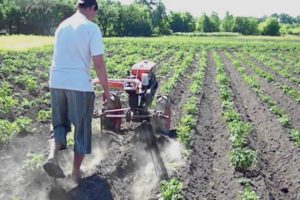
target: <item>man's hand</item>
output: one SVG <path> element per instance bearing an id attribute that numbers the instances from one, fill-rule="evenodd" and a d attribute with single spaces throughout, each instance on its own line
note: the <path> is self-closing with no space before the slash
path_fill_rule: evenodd
<path id="1" fill-rule="evenodd" d="M 100 84 L 100 82 L 98 78 L 96 78 L 92 79 L 92 81 L 93 85 L 98 84 Z"/>
<path id="2" fill-rule="evenodd" d="M 105 92 L 104 90 L 103 96 L 103 100 L 106 101 L 111 101 L 110 95 L 108 91 Z"/>

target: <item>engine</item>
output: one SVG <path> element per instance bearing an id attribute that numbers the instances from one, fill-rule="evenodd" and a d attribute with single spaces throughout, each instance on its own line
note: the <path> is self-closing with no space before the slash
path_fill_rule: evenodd
<path id="1" fill-rule="evenodd" d="M 132 66 L 130 77 L 130 79 L 138 79 L 140 82 L 139 90 L 138 92 L 131 90 L 126 90 L 126 86 L 125 89 L 129 96 L 128 102 L 129 100 L 129 105 L 132 109 L 136 108 L 137 110 L 142 109 L 147 109 L 151 104 L 154 97 L 156 91 L 158 87 L 158 83 L 156 79 L 155 73 L 155 69 L 156 67 L 154 62 L 146 61 L 148 60 L 144 60 L 140 62 L 139 62 Z M 129 84 L 131 83 L 126 83 Z"/>

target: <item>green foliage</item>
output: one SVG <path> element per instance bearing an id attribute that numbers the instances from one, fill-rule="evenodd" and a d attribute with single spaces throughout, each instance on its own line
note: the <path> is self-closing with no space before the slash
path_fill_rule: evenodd
<path id="1" fill-rule="evenodd" d="M 290 96 L 296 101 L 298 102 L 296 103 L 300 103 L 300 92 L 297 90 L 293 88 L 286 85 L 280 85 L 280 87 L 284 92 L 285 93 Z"/>
<path id="2" fill-rule="evenodd" d="M 17 118 L 14 123 L 15 123 L 16 129 L 17 132 L 20 133 L 29 132 L 31 128 L 31 124 L 32 120 L 27 117 L 19 117 L 21 118 Z"/>
<path id="3" fill-rule="evenodd" d="M 15 125 L 7 120 L 0 120 L 0 144 L 4 143 L 8 143 L 13 134 L 16 132 L 16 128 Z"/>
<path id="4" fill-rule="evenodd" d="M 75 142 L 74 141 L 74 132 L 72 132 L 68 134 L 67 137 L 67 146 L 74 146 Z"/>
<path id="5" fill-rule="evenodd" d="M 179 119 L 179 124 L 176 128 L 176 131 L 179 141 L 185 145 L 187 147 L 189 146 L 190 142 L 191 131 L 195 128 L 196 124 L 195 117 L 192 115 L 187 115 Z"/>
<path id="6" fill-rule="evenodd" d="M 220 95 L 221 99 L 221 100 L 226 101 L 230 101 L 232 99 L 230 91 L 228 89 L 227 85 L 222 85 L 219 90 Z"/>
<path id="7" fill-rule="evenodd" d="M 233 106 L 233 102 L 228 100 L 223 100 L 221 105 L 224 111 L 230 110 Z"/>
<path id="8" fill-rule="evenodd" d="M 243 145 L 245 136 L 246 136 L 252 131 L 252 127 L 251 124 L 243 122 L 244 121 L 239 121 L 235 120 L 228 123 L 228 127 L 230 134 L 230 140 L 233 142 L 234 146 L 238 146 L 240 147 Z"/>
<path id="9" fill-rule="evenodd" d="M 233 108 L 231 108 L 227 110 L 222 113 L 222 115 L 224 119 L 226 122 L 230 122 L 238 120 L 240 120 L 240 114 L 236 112 Z"/>
<path id="10" fill-rule="evenodd" d="M 37 114 L 37 121 L 42 122 L 46 122 L 50 120 L 51 118 L 51 111 L 44 110 L 40 110 Z"/>
<path id="11" fill-rule="evenodd" d="M 293 129 L 288 133 L 290 134 L 292 138 L 295 142 L 297 145 L 298 146 L 300 147 L 300 132 L 297 130 Z"/>
<path id="12" fill-rule="evenodd" d="M 300 21 L 298 24 L 294 24 L 290 25 L 281 24 L 280 33 L 280 35 L 298 35 L 299 37 L 300 33 Z"/>
<path id="13" fill-rule="evenodd" d="M 152 23 L 153 27 L 157 28 L 156 34 L 160 35 L 161 34 L 167 35 L 171 34 L 170 26 L 167 15 L 166 11 L 166 7 L 165 6 L 162 2 L 163 1 L 158 1 L 156 5 L 156 6 L 152 12 Z"/>
<path id="14" fill-rule="evenodd" d="M 284 114 L 284 113 L 281 108 L 280 108 L 276 105 L 270 107 L 270 111 L 279 117 L 283 116 Z"/>
<path id="15" fill-rule="evenodd" d="M 99 22 L 103 35 L 106 36 L 110 35 L 111 36 L 117 35 L 117 34 L 115 30 L 119 25 L 120 27 L 122 26 L 118 24 L 119 22 L 119 15 L 121 11 L 121 7 L 117 2 L 109 0 L 104 0 L 100 1 L 100 8 L 98 12 L 99 13 L 96 17 Z"/>
<path id="16" fill-rule="evenodd" d="M 294 18 L 286 14 L 272 15 L 273 22 L 270 22 L 265 18 L 258 19 L 250 17 L 234 17 L 227 12 L 223 20 L 220 19 L 217 13 L 213 12 L 211 16 L 204 15 L 197 20 L 188 12 L 181 13 L 177 12 L 172 12 L 167 14 L 165 6 L 162 1 L 154 0 L 147 1 L 145 0 L 137 0 L 133 3 L 129 5 L 121 4 L 120 2 L 111 0 L 98 0 L 100 8 L 96 17 L 95 22 L 100 26 L 104 36 L 144 36 L 159 35 L 163 34 L 168 35 L 174 32 L 192 32 L 196 30 L 203 32 L 217 32 L 221 31 L 230 32 L 237 32 L 246 35 L 255 35 L 259 33 L 258 28 L 258 21 L 261 22 L 260 27 L 260 32 L 264 35 L 276 35 L 279 33 L 272 30 L 278 29 L 276 23 L 277 21 L 286 26 L 280 31 L 285 34 L 299 34 L 300 29 L 293 26 L 300 24 L 299 20 L 299 16 Z M 53 27 L 57 27 L 62 20 L 72 15 L 76 9 L 76 1 L 72 0 L 2 0 L 0 3 L 0 30 L 4 29 L 11 34 L 29 34 L 46 35 L 53 34 Z M 261 23 L 262 19 L 267 20 Z"/>
<path id="17" fill-rule="evenodd" d="M 186 146 L 189 146 L 190 142 L 191 129 L 189 126 L 185 126 L 181 124 L 182 125 L 180 125 L 176 127 L 176 131 L 179 141 Z"/>
<path id="18" fill-rule="evenodd" d="M 196 115 L 198 110 L 197 109 L 197 99 L 194 97 L 191 98 L 185 103 L 183 107 L 183 111 L 189 115 Z"/>
<path id="19" fill-rule="evenodd" d="M 279 121 L 283 127 L 288 127 L 290 125 L 290 121 L 287 115 L 281 115 L 283 116 L 279 117 Z"/>
<path id="20" fill-rule="evenodd" d="M 194 128 L 195 126 L 195 120 L 193 115 L 187 115 L 181 118 L 179 123 L 185 126 L 187 126 L 191 128 Z"/>
<path id="21" fill-rule="evenodd" d="M 184 105 L 183 104 L 183 109 L 184 113 L 188 114 L 189 115 L 196 115 L 197 113 L 197 101 L 196 97 L 191 97 L 191 99 L 190 97 Z"/>
<path id="22" fill-rule="evenodd" d="M 251 189 L 249 185 L 247 185 L 244 189 L 241 194 L 241 199 L 244 200 L 258 200 L 259 198 L 256 193 L 256 192 Z"/>
<path id="23" fill-rule="evenodd" d="M 274 18 L 269 18 L 265 21 L 260 23 L 259 26 L 259 30 L 261 34 L 261 35 L 265 35 L 276 36 L 280 35 L 280 25 L 278 21 Z"/>
<path id="24" fill-rule="evenodd" d="M 14 134 L 30 132 L 31 126 L 31 119 L 30 119 L 26 117 L 21 117 L 12 122 L 11 122 L 7 120 L 1 120 L 0 118 L 0 144 L 3 143 L 8 143 Z"/>
<path id="25" fill-rule="evenodd" d="M 11 96 L 7 96 L 1 97 L 0 95 L 0 113 L 4 113 L 5 114 L 9 112 L 16 104 L 17 106 L 17 100 L 16 100 Z"/>
<path id="26" fill-rule="evenodd" d="M 230 82 L 229 81 L 226 75 L 224 74 L 217 74 L 217 75 L 216 79 L 219 84 L 224 85 L 226 85 Z"/>
<path id="27" fill-rule="evenodd" d="M 203 80 L 205 74 L 206 62 L 206 58 L 205 56 L 206 52 L 204 49 L 201 54 L 202 57 L 201 57 L 199 69 L 192 77 L 193 81 L 189 87 L 189 91 L 194 94 L 198 94 L 200 93 Z"/>
<path id="28" fill-rule="evenodd" d="M 173 32 L 191 32 L 195 31 L 195 20 L 193 16 L 189 13 L 187 12 L 183 13 L 175 12 L 171 12 L 169 16 L 170 27 Z"/>
<path id="29" fill-rule="evenodd" d="M 256 91 L 260 89 L 260 85 L 259 84 L 254 77 L 249 76 L 245 75 L 242 77 L 244 77 L 244 81 L 252 88 L 254 89 L 258 89 Z"/>
<path id="30" fill-rule="evenodd" d="M 26 74 L 24 75 L 20 75 L 15 77 L 14 79 L 15 83 L 21 85 L 19 86 L 24 86 L 26 89 L 27 90 L 31 93 L 35 92 L 38 86 L 37 87 L 37 82 L 35 77 L 31 75 Z"/>
<path id="31" fill-rule="evenodd" d="M 236 17 L 235 20 L 233 27 L 233 32 L 238 32 L 244 35 L 257 35 L 258 33 L 258 23 L 256 19 L 249 17 Z"/>
<path id="32" fill-rule="evenodd" d="M 24 98 L 22 102 L 21 103 L 21 107 L 25 109 L 29 109 L 33 107 L 35 105 L 34 101 L 29 101 L 29 100 Z"/>
<path id="33" fill-rule="evenodd" d="M 22 0 L 24 1 L 16 0 L 5 0 L 1 6 L 3 6 L 7 9 L 4 10 L 5 14 L 4 22 L 7 29 L 10 34 L 22 33 L 24 34 L 28 33 L 35 34 L 49 34 L 51 28 L 54 24 L 58 25 L 62 19 L 69 15 L 73 12 L 75 7 L 73 2 L 64 0 L 63 1 L 59 1 L 29 0 Z"/>
<path id="34" fill-rule="evenodd" d="M 230 15 L 229 12 L 226 12 L 225 16 L 221 24 L 221 30 L 225 32 L 232 32 L 233 30 L 233 28 L 235 20 L 233 16 L 234 15 Z"/>
<path id="35" fill-rule="evenodd" d="M 133 5 L 124 5 L 121 10 L 120 16 L 118 26 L 119 26 L 117 30 L 116 31 L 118 35 L 123 36 L 149 36 L 152 34 L 152 30 L 151 17 L 149 13 L 143 5 L 131 4 Z"/>
<path id="36" fill-rule="evenodd" d="M 1 83 L 0 89 L 0 114 L 5 114 L 9 112 L 13 107 L 17 105 L 17 100 L 14 99 L 12 95 L 11 97 L 12 92 L 10 84 L 8 82 L 5 81 Z"/>
<path id="37" fill-rule="evenodd" d="M 246 170 L 250 168 L 256 161 L 255 156 L 256 158 L 256 155 L 254 151 L 250 149 L 237 147 L 231 150 L 229 157 L 229 158 L 231 165 L 238 169 Z"/>
<path id="38" fill-rule="evenodd" d="M 43 153 L 38 153 L 34 154 L 32 153 L 28 153 L 26 156 L 26 160 L 23 161 L 23 168 L 29 171 L 34 171 L 43 169 L 42 168 L 42 166 L 45 161 L 45 158 Z"/>
<path id="39" fill-rule="evenodd" d="M 240 197 L 241 200 L 258 200 L 259 198 L 254 190 L 252 190 L 250 184 L 250 180 L 245 178 L 241 178 L 239 181 L 243 187 L 243 191 L 240 192 L 241 196 Z"/>
<path id="40" fill-rule="evenodd" d="M 175 178 L 173 178 L 167 181 L 165 180 L 161 181 L 160 186 L 160 196 L 159 200 L 178 200 L 183 199 L 182 191 L 183 185 L 182 183 Z"/>
<path id="41" fill-rule="evenodd" d="M 196 29 L 197 31 L 206 32 L 215 32 L 219 31 L 219 21 L 216 20 L 215 22 L 208 16 L 204 14 L 202 17 L 201 16 L 197 22 Z"/>
<path id="42" fill-rule="evenodd" d="M 270 96 L 262 94 L 261 97 L 263 102 L 267 103 L 270 107 L 272 107 L 276 105 L 276 103 Z"/>

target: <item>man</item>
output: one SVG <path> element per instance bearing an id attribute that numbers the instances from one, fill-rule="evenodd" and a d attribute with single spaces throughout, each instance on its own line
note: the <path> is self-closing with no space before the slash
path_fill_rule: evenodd
<path id="1" fill-rule="evenodd" d="M 74 143 L 74 157 L 73 168 L 71 176 L 77 183 L 81 178 L 81 174 L 80 167 L 85 155 L 91 153 L 91 126 L 94 102 L 95 97 L 93 87 L 93 83 L 90 76 L 90 62 L 93 61 L 96 72 L 104 91 L 104 97 L 109 100 L 109 96 L 106 69 L 103 58 L 104 50 L 102 42 L 102 36 L 99 27 L 92 21 L 96 15 L 98 8 L 96 0 L 78 0 L 78 5 L 77 12 L 60 24 L 56 31 L 55 36 L 54 52 L 50 74 L 50 82 L 53 130 L 50 142 L 50 151 L 47 162 L 43 166 L 48 175 L 57 178 L 63 178 L 65 176 L 58 163 L 58 154 L 59 150 L 65 149 L 67 145 L 66 138 L 67 133 L 71 130 L 70 127 L 71 123 L 75 126 Z"/>

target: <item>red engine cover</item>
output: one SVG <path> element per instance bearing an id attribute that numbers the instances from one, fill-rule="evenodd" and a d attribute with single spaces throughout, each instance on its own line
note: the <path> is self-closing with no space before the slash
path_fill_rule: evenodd
<path id="1" fill-rule="evenodd" d="M 137 79 L 141 80 L 142 74 L 142 73 L 146 73 L 150 74 L 150 73 L 155 71 L 156 64 L 153 62 L 146 60 L 142 60 L 144 61 L 141 61 L 137 63 L 132 66 L 131 74 L 137 77 Z"/>

